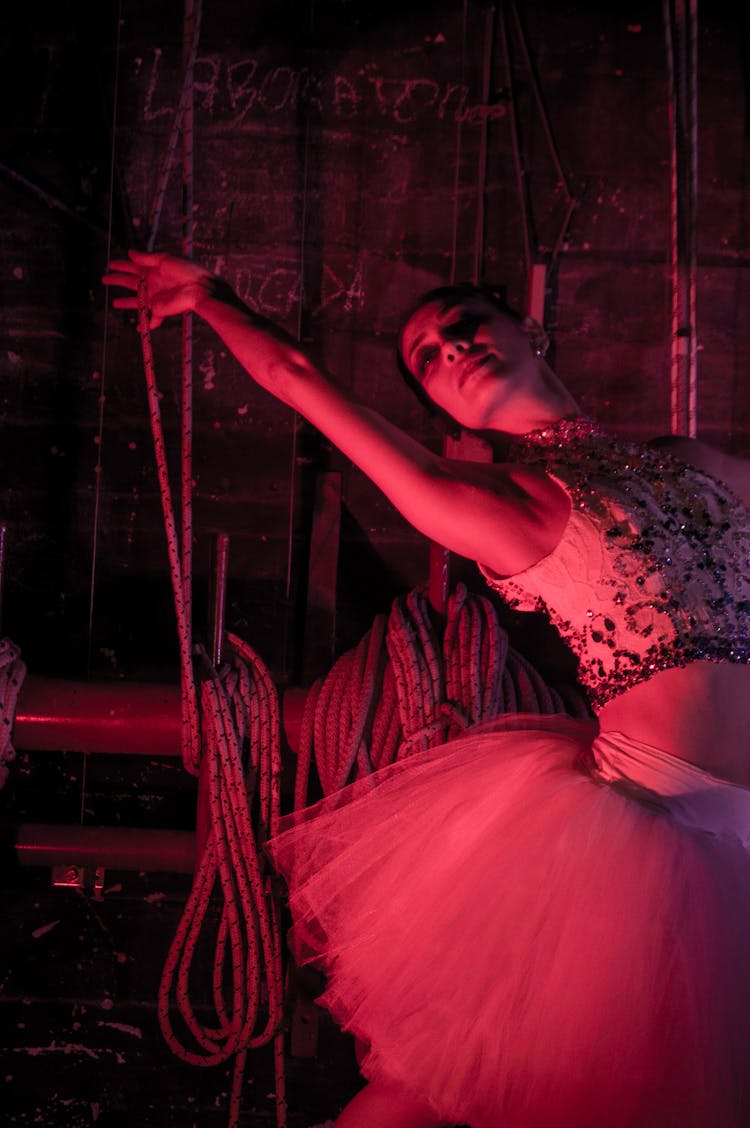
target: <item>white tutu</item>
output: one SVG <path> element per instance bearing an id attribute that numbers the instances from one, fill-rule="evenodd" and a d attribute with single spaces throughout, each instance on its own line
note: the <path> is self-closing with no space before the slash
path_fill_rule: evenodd
<path id="1" fill-rule="evenodd" d="M 321 1001 L 344 1027 L 367 1043 L 364 1075 L 398 1082 L 429 1102 L 446 1123 L 465 1123 L 477 1128 L 744 1128 L 750 1123 L 750 858 L 733 824 L 750 828 L 750 791 L 721 784 L 692 769 L 691 786 L 699 791 L 701 777 L 732 797 L 730 821 L 707 830 L 685 825 L 668 810 L 676 798 L 600 782 L 582 765 L 591 761 L 592 726 L 562 718 L 527 717 L 482 727 L 437 749 L 396 764 L 287 819 L 268 849 L 287 881 L 293 919 L 292 946 L 298 961 L 315 961 L 329 977 Z M 643 746 L 621 744 L 636 755 Z"/>

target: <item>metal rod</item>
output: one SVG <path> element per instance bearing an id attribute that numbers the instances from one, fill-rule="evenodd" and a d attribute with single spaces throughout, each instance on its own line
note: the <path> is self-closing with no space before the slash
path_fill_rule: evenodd
<path id="1" fill-rule="evenodd" d="M 177 757 L 181 756 L 181 724 L 180 689 L 178 685 L 130 682 L 81 682 L 27 675 L 17 702 L 13 739 L 16 749 L 30 751 L 78 751 L 92 753 Z M 283 696 L 282 718 L 287 745 L 295 753 L 299 750 L 304 704 L 308 690 L 296 687 L 287 689 Z"/>
<path id="2" fill-rule="evenodd" d="M 192 873 L 194 863 L 195 835 L 191 831 L 55 824 L 24 824 L 0 824 L 0 836 L 14 848 L 18 862 L 24 866 L 48 866 L 65 865 L 138 871 Z"/>
<path id="3" fill-rule="evenodd" d="M 225 625 L 226 596 L 228 569 L 229 545 L 229 536 L 225 533 L 219 533 L 216 538 L 214 549 L 214 557 L 212 575 L 212 584 L 209 631 L 210 645 L 210 657 L 212 663 L 217 670 L 222 660 L 223 640 Z"/>

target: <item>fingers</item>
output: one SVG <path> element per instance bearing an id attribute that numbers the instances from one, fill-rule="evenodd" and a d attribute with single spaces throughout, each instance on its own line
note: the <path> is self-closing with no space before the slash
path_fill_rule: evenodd
<path id="1" fill-rule="evenodd" d="M 134 262 L 129 259 L 113 259 L 108 264 L 108 270 L 135 275 L 139 275 L 143 272 Z"/>
<path id="2" fill-rule="evenodd" d="M 108 273 L 103 276 L 102 280 L 105 285 L 112 286 L 120 286 L 132 290 L 137 290 L 139 285 L 139 275 L 130 275 L 118 273 Z"/>
<path id="3" fill-rule="evenodd" d="M 155 253 L 141 252 L 133 249 L 129 249 L 128 253 L 130 260 L 140 268 L 149 267 L 154 267 L 159 265 L 164 257 L 163 253 Z"/>
<path id="4" fill-rule="evenodd" d="M 164 255 L 140 252 L 130 249 L 128 253 L 128 259 L 114 259 L 108 263 L 107 272 L 103 278 L 104 283 L 110 285 L 120 285 L 135 289 L 139 279 L 144 276 L 145 269 L 152 269 L 161 265 Z"/>

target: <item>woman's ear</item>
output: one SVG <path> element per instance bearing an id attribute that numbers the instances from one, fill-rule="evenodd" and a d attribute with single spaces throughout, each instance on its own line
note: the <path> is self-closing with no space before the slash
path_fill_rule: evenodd
<path id="1" fill-rule="evenodd" d="M 550 344 L 550 340 L 549 336 L 543 327 L 537 320 L 532 317 L 527 315 L 521 322 L 521 328 L 528 340 L 531 348 L 535 355 L 540 357 L 544 357 L 548 350 Z"/>

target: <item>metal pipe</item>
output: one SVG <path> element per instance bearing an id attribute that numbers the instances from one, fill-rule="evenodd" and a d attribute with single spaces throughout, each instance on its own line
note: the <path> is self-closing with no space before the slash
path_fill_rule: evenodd
<path id="1" fill-rule="evenodd" d="M 55 824 L 23 824 L 4 824 L 0 829 L 3 840 L 14 848 L 18 862 L 24 866 L 45 866 L 68 865 L 78 867 L 160 872 L 193 873 L 195 836 L 191 831 Z"/>
<path id="2" fill-rule="evenodd" d="M 179 757 L 181 753 L 180 689 L 178 685 L 131 682 L 82 682 L 28 675 L 19 695 L 16 711 L 13 742 L 17 750 L 55 751 L 66 750 L 87 752 Z M 288 746 L 296 753 L 299 748 L 306 689 L 290 688 L 282 694 L 282 722 Z"/>

